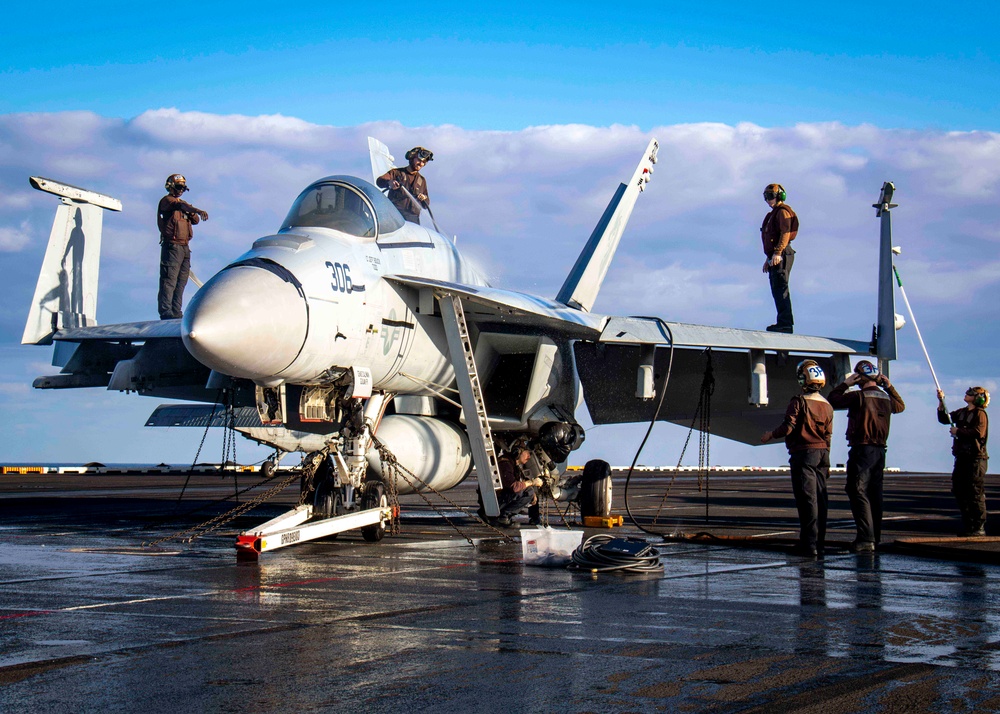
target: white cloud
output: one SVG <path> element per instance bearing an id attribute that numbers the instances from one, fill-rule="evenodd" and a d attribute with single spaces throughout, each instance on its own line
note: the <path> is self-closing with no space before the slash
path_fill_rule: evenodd
<path id="1" fill-rule="evenodd" d="M 924 261 L 900 262 L 901 277 L 911 303 L 915 302 L 914 293 L 918 294 L 921 305 L 957 306 L 980 302 L 984 293 L 995 292 L 1000 279 L 1000 256 L 993 254 L 990 258 L 974 259 L 966 258 L 964 262 L 949 255 L 937 263 Z M 960 311 L 951 313 L 960 320 L 962 316 Z M 900 310 L 905 307 L 900 299 Z"/>
<path id="2" fill-rule="evenodd" d="M 747 281 L 747 275 L 732 270 L 731 264 L 725 271 L 716 263 L 692 269 L 676 261 L 662 267 L 643 269 L 635 260 L 626 259 L 610 274 L 595 309 L 606 313 L 612 305 L 616 312 L 638 315 L 658 315 L 677 322 L 722 324 L 731 318 L 734 305 L 752 306 L 771 305 L 771 299 L 765 282 L 759 280 Z"/>
<path id="3" fill-rule="evenodd" d="M 0 226 L 0 252 L 15 252 L 20 251 L 28 245 L 31 240 L 31 236 L 29 230 L 29 223 L 26 219 L 16 228 Z"/>
<path id="4" fill-rule="evenodd" d="M 328 143 L 326 137 L 337 131 L 331 127 L 323 127 L 298 119 L 277 114 L 252 117 L 243 115 L 218 115 L 199 112 L 181 112 L 175 108 L 148 110 L 130 122 L 130 128 L 141 134 L 164 143 L 209 146 L 225 143 L 240 144 L 258 144 L 301 148 L 311 145 Z"/>
<path id="5" fill-rule="evenodd" d="M 10 194 L 0 195 L 0 210 L 5 212 L 24 211 L 29 207 L 32 196 L 28 191 L 12 191 Z"/>
<path id="6" fill-rule="evenodd" d="M 85 155 L 94 151 L 121 122 L 120 120 L 104 118 L 91 112 L 81 111 L 49 113 L 14 114 L 3 117 L 2 125 L 4 132 L 17 140 L 25 149 L 57 152 L 64 151 Z"/>
<path id="7" fill-rule="evenodd" d="M 0 382 L 0 395 L 10 398 L 23 399 L 30 397 L 31 388 L 30 384 L 24 383 L 20 383 Z"/>

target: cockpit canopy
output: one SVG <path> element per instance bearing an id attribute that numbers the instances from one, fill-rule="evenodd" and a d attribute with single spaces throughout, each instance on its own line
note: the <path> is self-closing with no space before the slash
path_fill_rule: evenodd
<path id="1" fill-rule="evenodd" d="M 404 219 L 394 205 L 373 185 L 356 177 L 344 176 L 331 176 L 315 182 L 299 195 L 282 225 L 280 232 L 296 227 L 315 227 L 332 229 L 361 238 L 376 238 L 381 234 L 393 233 L 404 225 Z"/>

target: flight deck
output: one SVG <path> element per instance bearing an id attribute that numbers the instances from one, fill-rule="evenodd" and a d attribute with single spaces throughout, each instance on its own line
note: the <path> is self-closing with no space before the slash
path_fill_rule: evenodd
<path id="1" fill-rule="evenodd" d="M 498 531 L 476 522 L 474 480 L 446 493 L 451 503 L 404 496 L 399 534 L 371 544 L 353 532 L 264 554 L 256 564 L 237 564 L 233 544 L 237 533 L 295 505 L 296 489 L 189 542 L 168 539 L 232 507 L 233 475 L 195 474 L 180 504 L 176 500 L 185 477 L 173 475 L 4 475 L 0 483 L 0 707 L 5 711 L 429 711 L 830 711 L 995 711 L 1000 703 L 1000 538 L 953 538 L 958 524 L 946 474 L 887 474 L 884 546 L 875 555 L 848 551 L 854 531 L 841 476 L 832 476 L 829 548 L 820 560 L 792 554 L 798 524 L 787 475 L 751 472 L 711 475 L 707 483 L 690 474 L 636 473 L 629 485 L 629 507 L 643 527 L 669 535 L 669 541 L 645 534 L 629 521 L 606 532 L 647 538 L 660 552 L 663 574 L 627 575 L 581 573 L 522 565 L 518 528 Z M 625 514 L 623 474 L 614 473 L 614 512 Z M 1000 497 L 994 476 L 988 477 L 987 504 Z M 552 507 L 547 517 L 554 528 L 567 527 Z M 239 475 L 241 488 L 257 476 Z"/>

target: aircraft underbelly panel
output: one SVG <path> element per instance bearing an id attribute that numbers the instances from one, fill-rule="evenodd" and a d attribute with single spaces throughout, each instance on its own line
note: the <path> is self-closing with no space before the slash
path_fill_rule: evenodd
<path id="1" fill-rule="evenodd" d="M 750 403 L 752 364 L 749 352 L 676 348 L 666 395 L 658 419 L 689 427 L 697 410 L 710 357 L 714 388 L 711 395 L 710 430 L 712 434 L 750 444 L 758 444 L 761 433 L 779 426 L 791 396 L 800 393 L 795 376 L 796 357 L 780 359 L 778 353 L 765 354 L 769 404 L 759 408 Z M 642 364 L 649 363 L 649 346 L 577 342 L 574 346 L 577 367 L 589 412 L 595 424 L 646 422 L 652 419 L 658 403 L 670 355 L 669 347 L 656 347 L 652 362 L 656 396 L 650 400 L 636 397 L 638 375 Z M 833 362 L 828 358 L 815 357 L 827 374 L 834 374 Z"/>

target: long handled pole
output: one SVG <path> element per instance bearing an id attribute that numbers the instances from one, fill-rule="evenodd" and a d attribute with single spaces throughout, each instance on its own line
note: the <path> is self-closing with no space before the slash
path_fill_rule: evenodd
<path id="1" fill-rule="evenodd" d="M 911 306 L 908 299 L 899 274 L 895 265 L 892 265 L 893 271 L 896 278 L 900 291 L 914 327 L 919 342 L 924 354 L 938 393 L 943 393 L 938 379 L 930 359 L 929 354 L 921 334 Z M 943 396 L 940 400 L 947 413 L 947 410 Z"/>
<path id="2" fill-rule="evenodd" d="M 400 182 L 400 188 L 418 210 L 422 207 L 427 210 L 436 231 L 441 234 L 441 232 L 437 225 L 434 217 L 429 205 L 420 203 L 404 185 Z"/>

